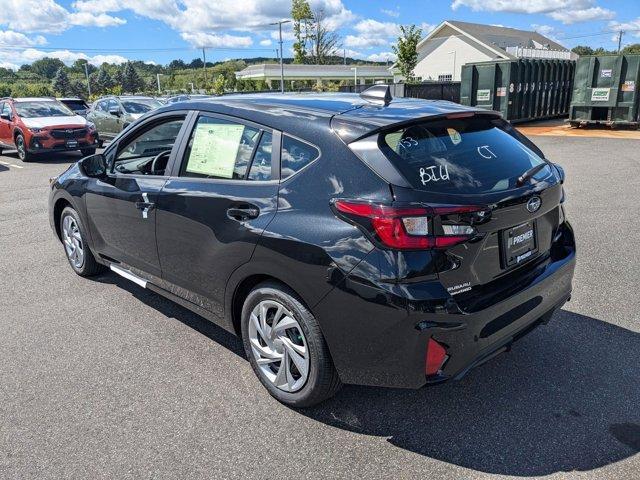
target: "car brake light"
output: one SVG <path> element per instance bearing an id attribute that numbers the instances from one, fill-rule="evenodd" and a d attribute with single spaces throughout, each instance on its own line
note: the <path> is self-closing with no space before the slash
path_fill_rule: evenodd
<path id="1" fill-rule="evenodd" d="M 401 206 L 397 207 L 356 201 L 338 200 L 333 205 L 340 215 L 364 229 L 387 247 L 403 250 L 414 250 L 440 248 L 446 248 L 467 241 L 478 233 L 472 225 L 464 224 L 452 224 L 448 218 L 478 212 L 484 212 L 486 208 L 478 206 Z"/>
<path id="2" fill-rule="evenodd" d="M 443 346 L 432 338 L 430 338 L 427 345 L 425 360 L 425 372 L 427 376 L 431 376 L 437 374 L 441 368 L 447 357 L 446 350 Z"/>

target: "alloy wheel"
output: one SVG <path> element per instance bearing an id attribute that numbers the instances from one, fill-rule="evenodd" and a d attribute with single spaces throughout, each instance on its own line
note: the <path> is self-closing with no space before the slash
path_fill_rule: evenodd
<path id="1" fill-rule="evenodd" d="M 248 330 L 250 345 L 257 364 L 263 376 L 277 388 L 286 392 L 295 392 L 301 389 L 306 383 L 309 373 L 309 349 L 302 328 L 291 312 L 279 302 L 271 300 L 262 300 L 253 310 L 250 315 Z"/>
<path id="2" fill-rule="evenodd" d="M 18 153 L 18 157 L 22 160 L 26 157 L 26 151 L 24 142 L 24 138 L 20 135 L 18 135 L 16 139 L 16 148 Z"/>
<path id="3" fill-rule="evenodd" d="M 81 234 L 76 221 L 71 215 L 67 215 L 63 221 L 62 229 L 63 241 L 66 253 L 69 259 L 76 268 L 81 268 L 84 261 L 84 246 Z"/>

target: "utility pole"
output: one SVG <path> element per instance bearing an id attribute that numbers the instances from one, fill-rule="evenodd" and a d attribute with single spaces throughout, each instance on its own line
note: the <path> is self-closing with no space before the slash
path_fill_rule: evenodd
<path id="1" fill-rule="evenodd" d="M 622 37 L 625 32 L 622 30 L 620 30 L 618 36 L 618 46 L 617 53 L 620 53 L 621 49 L 622 39 Z"/>
<path id="2" fill-rule="evenodd" d="M 204 84 L 206 90 L 207 80 L 206 61 L 206 58 L 205 47 L 202 48 L 203 59 L 203 63 L 204 79 Z"/>
<path id="3" fill-rule="evenodd" d="M 353 67 L 350 69 L 354 71 L 354 92 L 356 92 L 357 86 L 358 77 L 357 74 L 357 67 Z"/>
<path id="4" fill-rule="evenodd" d="M 158 73 L 157 75 L 157 79 L 158 93 L 160 94 L 162 93 L 161 88 L 160 78 L 163 74 Z"/>
<path id="5" fill-rule="evenodd" d="M 344 65 L 348 64 L 347 63 L 346 58 L 346 49 L 343 49 L 343 55 Z"/>
<path id="6" fill-rule="evenodd" d="M 88 69 L 88 60 L 87 62 L 86 60 L 84 65 L 87 83 L 88 92 L 88 96 L 91 97 L 91 89 L 89 76 Z"/>
<path id="7" fill-rule="evenodd" d="M 273 26 L 278 25 L 279 29 L 279 51 L 280 63 L 281 79 L 280 83 L 281 87 L 281 93 L 284 93 L 284 78 L 283 55 L 283 46 L 282 29 L 282 25 L 289 22 L 290 24 L 291 20 L 280 20 L 282 21 L 275 22 L 268 24 Z"/>

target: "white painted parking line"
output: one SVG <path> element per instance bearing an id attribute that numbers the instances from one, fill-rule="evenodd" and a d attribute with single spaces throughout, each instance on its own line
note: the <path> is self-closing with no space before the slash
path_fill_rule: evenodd
<path id="1" fill-rule="evenodd" d="M 4 161 L 0 161 L 0 164 L 7 166 L 13 167 L 21 169 L 25 167 L 9 163 Z"/>

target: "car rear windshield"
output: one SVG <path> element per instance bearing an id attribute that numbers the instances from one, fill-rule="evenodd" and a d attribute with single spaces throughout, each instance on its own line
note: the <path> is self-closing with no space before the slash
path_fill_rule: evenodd
<path id="1" fill-rule="evenodd" d="M 546 163 L 540 156 L 502 128 L 503 120 L 483 117 L 473 117 L 424 122 L 381 134 L 379 144 L 384 153 L 396 166 L 414 188 L 440 193 L 463 194 L 474 194 L 503 191 L 515 188 L 519 176 L 536 165 Z M 540 180 L 552 173 L 548 166 L 533 176 L 533 181 Z"/>
<path id="2" fill-rule="evenodd" d="M 64 105 L 56 101 L 27 101 L 25 102 L 16 102 L 14 105 L 17 112 L 20 117 L 24 118 L 55 117 L 72 116 L 75 114 Z"/>
<path id="3" fill-rule="evenodd" d="M 123 108 L 127 113 L 138 114 L 142 113 L 146 113 L 162 106 L 161 102 L 154 99 L 137 99 L 135 100 L 126 100 L 122 101 Z"/>
<path id="4" fill-rule="evenodd" d="M 72 110 L 74 111 L 81 110 L 86 110 L 88 107 L 83 101 L 79 100 L 66 100 L 61 103 L 63 103 Z"/>

